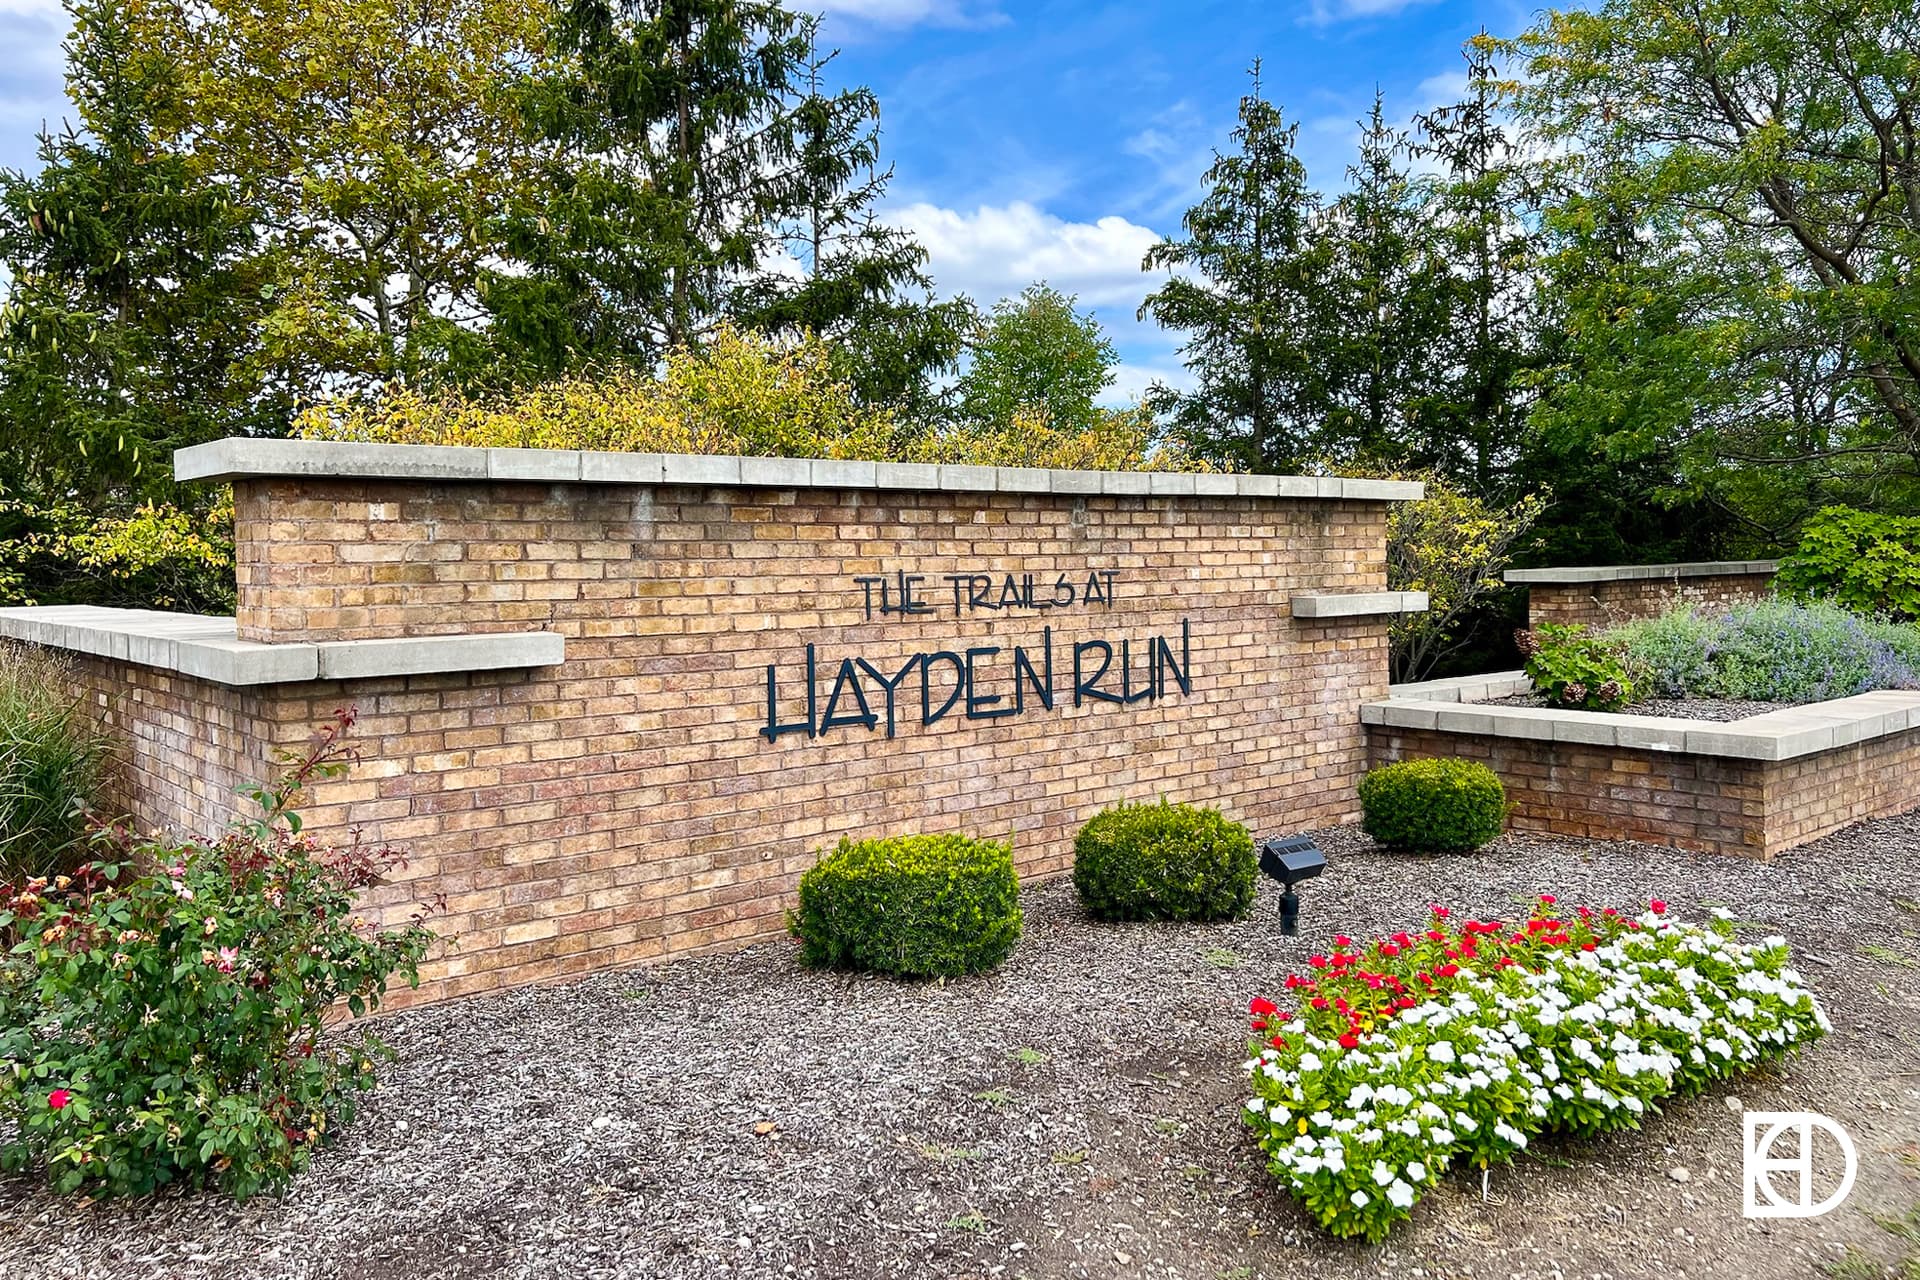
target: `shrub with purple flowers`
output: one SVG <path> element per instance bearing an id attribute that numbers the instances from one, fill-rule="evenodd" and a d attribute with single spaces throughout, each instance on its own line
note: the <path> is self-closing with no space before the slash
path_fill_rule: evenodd
<path id="1" fill-rule="evenodd" d="M 1799 703 L 1844 697 L 1876 689 L 1920 689 L 1920 625 L 1859 614 L 1833 603 L 1773 599 L 1734 606 L 1714 614 L 1683 606 L 1656 618 L 1630 622 L 1605 635 L 1625 660 L 1640 693 L 1667 697 L 1711 697 Z"/>

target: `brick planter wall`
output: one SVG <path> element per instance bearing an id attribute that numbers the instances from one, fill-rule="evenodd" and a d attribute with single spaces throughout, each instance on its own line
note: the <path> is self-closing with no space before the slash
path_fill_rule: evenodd
<path id="1" fill-rule="evenodd" d="M 1527 586 L 1529 624 L 1578 624 L 1596 628 L 1658 615 L 1681 603 L 1709 608 L 1761 599 L 1770 594 L 1777 561 L 1747 561 L 1669 565 L 1520 570 L 1507 572 L 1507 583 Z"/>
<path id="2" fill-rule="evenodd" d="M 305 811 L 310 830 L 406 847 L 409 867 L 369 905 L 371 918 L 444 894 L 441 929 L 458 940 L 426 966 L 424 998 L 440 998 L 722 946 L 781 932 L 797 876 L 840 837 L 945 829 L 1012 838 L 1023 875 L 1066 871 L 1077 826 L 1112 803 L 1163 798 L 1211 804 L 1264 833 L 1349 821 L 1368 746 L 1355 707 L 1386 693 L 1386 617 L 1294 618 L 1288 602 L 1301 593 L 1379 592 L 1384 585 L 1384 500 L 575 483 L 285 476 L 237 479 L 241 648 L 290 650 L 302 643 L 536 630 L 565 636 L 565 660 L 555 666 L 264 683 L 238 689 L 105 656 L 81 659 L 97 703 L 129 742 L 123 796 L 141 822 L 210 831 L 234 811 L 233 791 L 345 704 L 357 708 L 361 765 L 345 778 L 318 784 Z M 921 574 L 914 613 L 882 612 L 899 601 L 899 573 Z M 1112 646 L 1105 676 L 1075 699 L 1075 657 L 1090 671 Z M 972 695 L 931 717 L 971 663 Z M 945 655 L 910 670 L 889 700 L 881 683 L 921 654 Z M 868 702 L 833 691 L 848 659 Z M 812 645 L 814 705 L 803 690 Z"/>
<path id="3" fill-rule="evenodd" d="M 1374 725 L 1368 731 L 1374 764 L 1423 757 L 1456 756 L 1485 762 L 1501 777 L 1512 805 L 1511 828 L 1563 836 L 1632 840 L 1688 849 L 1766 859 L 1859 821 L 1898 814 L 1920 805 L 1920 727 L 1777 761 L 1618 746 Z"/>

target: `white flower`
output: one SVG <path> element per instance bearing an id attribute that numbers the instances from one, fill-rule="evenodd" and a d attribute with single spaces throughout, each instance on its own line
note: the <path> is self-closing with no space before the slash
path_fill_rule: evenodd
<path id="1" fill-rule="evenodd" d="M 1384 1162 L 1376 1161 L 1371 1169 L 1371 1176 L 1377 1184 L 1384 1186 L 1395 1180 L 1396 1174 Z"/>
<path id="2" fill-rule="evenodd" d="M 1395 1179 L 1388 1189 L 1387 1194 L 1390 1203 L 1400 1208 L 1409 1208 L 1414 1200 L 1414 1188 L 1403 1180 Z"/>
<path id="3" fill-rule="evenodd" d="M 1407 1174 L 1417 1182 L 1424 1182 L 1428 1176 L 1425 1164 L 1416 1160 L 1409 1163 L 1406 1168 Z"/>
<path id="4" fill-rule="evenodd" d="M 1349 1198 L 1353 1206 L 1357 1209 L 1363 1209 L 1370 1203 L 1369 1198 L 1364 1191 L 1355 1189 Z"/>

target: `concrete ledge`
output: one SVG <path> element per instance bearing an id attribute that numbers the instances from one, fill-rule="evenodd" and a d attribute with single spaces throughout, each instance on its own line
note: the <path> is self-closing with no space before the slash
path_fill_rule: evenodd
<path id="1" fill-rule="evenodd" d="M 1413 501 L 1425 494 L 1421 483 L 1347 478 L 1232 475 L 1209 473 L 1079 471 L 818 459 L 754 458 L 535 449 L 477 448 L 328 441 L 231 438 L 179 449 L 173 457 L 178 481 L 274 477 L 417 480 L 481 480 L 843 489 L 900 489 L 933 491 L 1289 498 L 1358 501 Z"/>
<path id="2" fill-rule="evenodd" d="M 1584 584 L 1615 581 L 1644 580 L 1665 580 L 1718 576 L 1770 575 L 1776 572 L 1780 562 L 1776 560 L 1679 563 L 1675 564 L 1539 568 L 1505 571 L 1504 580 L 1510 584 Z"/>
<path id="3" fill-rule="evenodd" d="M 1397 686 L 1389 699 L 1361 705 L 1362 724 L 1470 735 L 1543 740 L 1769 762 L 1789 760 L 1920 728 L 1920 691 L 1883 691 L 1771 712 L 1730 722 L 1480 704 L 1405 696 L 1400 691 L 1419 686 Z M 1509 672 L 1483 680 L 1509 679 Z"/>
<path id="4" fill-rule="evenodd" d="M 1480 702 L 1528 693 L 1532 687 L 1531 679 L 1521 670 L 1508 671 L 1393 685 L 1389 687 L 1389 699 L 1443 702 Z"/>
<path id="5" fill-rule="evenodd" d="M 553 666 L 564 661 L 564 637 L 554 632 L 469 634 L 391 639 L 266 644 L 238 639 L 234 618 L 86 606 L 0 608 L 0 637 L 172 671 L 229 686 L 254 686 L 305 681 Z"/>
<path id="6" fill-rule="evenodd" d="M 1327 619 L 1425 612 L 1429 606 L 1428 593 L 1419 591 L 1379 591 L 1375 592 L 1345 592 L 1306 593 L 1293 595 L 1290 602 L 1292 616 L 1301 619 Z"/>

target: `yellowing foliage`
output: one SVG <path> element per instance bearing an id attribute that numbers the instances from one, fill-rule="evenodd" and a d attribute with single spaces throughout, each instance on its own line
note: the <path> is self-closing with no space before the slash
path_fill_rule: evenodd
<path id="1" fill-rule="evenodd" d="M 700 349 L 674 351 L 657 377 L 623 368 L 490 395 L 432 394 L 397 386 L 370 400 L 340 400 L 318 405 L 299 415 L 294 433 L 302 438 L 421 444 L 582 449 L 663 453 L 872 459 L 1016 466 L 1133 470 L 1204 469 L 1187 454 L 1158 442 L 1151 416 L 1142 410 L 1102 411 L 1092 425 L 1079 429 L 1056 427 L 1040 412 L 1021 411 L 1009 423 L 931 431 L 898 422 L 889 411 L 860 405 L 849 383 L 835 372 L 832 349 L 816 337 L 789 344 L 727 326 Z"/>

